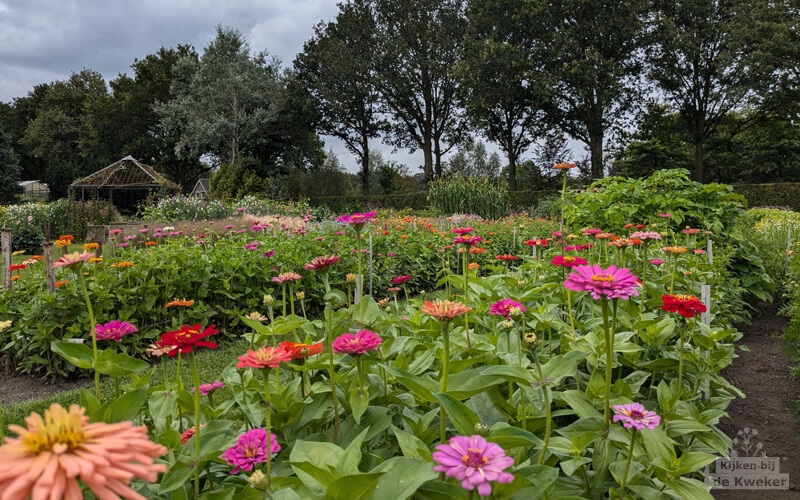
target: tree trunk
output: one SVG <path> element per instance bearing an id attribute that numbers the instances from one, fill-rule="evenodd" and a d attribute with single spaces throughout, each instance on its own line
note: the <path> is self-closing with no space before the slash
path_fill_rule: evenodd
<path id="1" fill-rule="evenodd" d="M 601 129 L 600 131 L 595 131 L 595 133 L 590 135 L 590 142 L 591 174 L 592 179 L 599 179 L 604 177 L 603 152 L 603 133 Z"/>
<path id="2" fill-rule="evenodd" d="M 704 166 L 704 157 L 705 149 L 703 144 L 701 140 L 698 140 L 695 144 L 694 158 L 693 165 L 693 179 L 698 182 L 702 183 L 705 181 Z"/>
<path id="3" fill-rule="evenodd" d="M 362 154 L 361 161 L 361 167 L 362 193 L 364 195 L 370 195 L 370 181 L 369 158 L 368 150 L 366 154 Z"/>
<path id="4" fill-rule="evenodd" d="M 434 143 L 435 171 L 435 176 L 437 179 L 442 177 L 442 154 L 438 138 Z"/>
<path id="5" fill-rule="evenodd" d="M 509 191 L 517 191 L 516 168 L 516 159 L 513 154 L 508 154 L 508 175 Z"/>
<path id="6" fill-rule="evenodd" d="M 434 180 L 433 157 L 431 143 L 429 139 L 426 139 L 422 147 L 423 151 L 424 159 L 423 171 L 427 182 Z"/>

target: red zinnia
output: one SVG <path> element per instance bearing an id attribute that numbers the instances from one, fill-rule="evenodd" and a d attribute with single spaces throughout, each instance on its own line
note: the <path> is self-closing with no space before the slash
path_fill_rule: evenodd
<path id="1" fill-rule="evenodd" d="M 401 284 L 411 280 L 411 276 L 409 275 L 403 275 L 393 279 L 392 282 L 394 284 Z"/>
<path id="2" fill-rule="evenodd" d="M 25 264 L 21 264 L 15 265 L 13 264 L 9 266 L 9 270 L 12 272 L 14 271 L 26 269 L 27 265 Z"/>
<path id="3" fill-rule="evenodd" d="M 662 298 L 663 301 L 662 310 L 669 312 L 676 312 L 687 318 L 693 317 L 698 313 L 703 313 L 707 311 L 706 305 L 696 297 L 692 295 L 663 295 Z"/>
<path id="4" fill-rule="evenodd" d="M 515 256 L 510 254 L 502 254 L 504 255 L 499 255 L 498 254 L 497 259 L 503 261 L 511 261 L 518 260 L 518 257 Z"/>
<path id="5" fill-rule="evenodd" d="M 279 344 L 279 348 L 282 348 L 291 355 L 291 359 L 303 359 L 315 355 L 321 354 L 323 351 L 323 344 L 321 343 L 314 344 L 300 343 L 290 341 L 286 341 Z"/>
<path id="6" fill-rule="evenodd" d="M 201 331 L 201 324 L 196 324 L 191 326 L 187 325 L 182 326 L 180 330 L 165 332 L 156 344 L 161 347 L 170 348 L 166 355 L 173 357 L 180 353 L 188 353 L 193 351 L 195 347 L 205 347 L 211 349 L 215 349 L 219 346 L 213 341 L 202 340 L 208 337 L 219 333 L 213 325 L 206 328 Z"/>

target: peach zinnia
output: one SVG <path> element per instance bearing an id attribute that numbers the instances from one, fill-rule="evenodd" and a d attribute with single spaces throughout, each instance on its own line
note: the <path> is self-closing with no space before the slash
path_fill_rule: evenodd
<path id="1" fill-rule="evenodd" d="M 167 448 L 149 441 L 145 425 L 136 427 L 129 421 L 114 424 L 90 423 L 84 409 L 73 404 L 68 411 L 56 403 L 45 412 L 44 418 L 35 413 L 26 418 L 27 428 L 11 424 L 8 429 L 17 434 L 18 438 L 6 438 L 0 450 L 0 491 L 4 500 L 13 500 L 55 498 L 70 500 L 80 500 L 84 497 L 78 478 L 99 498 L 115 498 L 138 499 L 143 498 L 128 486 L 135 477 L 151 482 L 157 481 L 158 474 L 166 471 L 166 464 L 154 464 L 152 460 L 167 453 Z"/>
<path id="2" fill-rule="evenodd" d="M 256 351 L 250 350 L 245 354 L 239 357 L 239 361 L 236 365 L 237 368 L 253 368 L 257 369 L 272 368 L 277 368 L 282 363 L 286 363 L 292 361 L 292 354 L 282 346 L 276 347 L 269 346 L 257 349 Z"/>
<path id="3" fill-rule="evenodd" d="M 94 254 L 89 252 L 77 253 L 79 252 L 75 252 L 61 257 L 52 265 L 52 268 L 69 267 L 79 267 L 94 256 Z"/>
<path id="4" fill-rule="evenodd" d="M 472 308 L 462 303 L 446 300 L 437 300 L 433 302 L 427 301 L 421 309 L 422 312 L 443 321 L 449 321 L 458 316 L 468 313 Z"/>

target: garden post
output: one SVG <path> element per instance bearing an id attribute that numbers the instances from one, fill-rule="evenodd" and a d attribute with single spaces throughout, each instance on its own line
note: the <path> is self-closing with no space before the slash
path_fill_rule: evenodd
<path id="1" fill-rule="evenodd" d="M 11 229 L 7 228 L 3 228 L 1 231 L 0 242 L 0 248 L 2 252 L 2 287 L 3 291 L 8 291 L 10 288 L 10 280 L 11 274 L 10 270 L 11 260 Z"/>
<path id="2" fill-rule="evenodd" d="M 369 241 L 369 293 L 371 297 L 373 294 L 373 236 L 374 235 L 370 234 Z"/>
<path id="3" fill-rule="evenodd" d="M 361 287 L 361 283 L 363 280 L 363 276 L 356 274 L 355 288 L 354 295 L 354 299 L 353 303 L 357 305 L 360 301 L 361 297 L 360 293 Z"/>
<path id="4" fill-rule="evenodd" d="M 56 288 L 55 285 L 55 278 L 54 269 L 52 268 L 53 262 L 53 243 L 47 240 L 43 245 L 43 259 L 45 267 L 46 277 L 46 284 L 49 292 L 54 293 Z"/>
<path id="5" fill-rule="evenodd" d="M 708 263 L 713 266 L 713 243 L 710 237 L 707 241 L 707 247 Z"/>

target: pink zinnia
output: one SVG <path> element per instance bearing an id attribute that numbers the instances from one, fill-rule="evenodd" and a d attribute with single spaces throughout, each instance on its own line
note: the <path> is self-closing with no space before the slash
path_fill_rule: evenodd
<path id="1" fill-rule="evenodd" d="M 404 275 L 394 278 L 392 281 L 393 284 L 401 284 L 411 280 L 411 276 L 409 275 Z"/>
<path id="2" fill-rule="evenodd" d="M 467 235 L 473 232 L 474 232 L 474 228 L 470 227 L 457 227 L 459 228 L 454 228 L 452 229 L 452 233 L 460 235 Z"/>
<path id="3" fill-rule="evenodd" d="M 338 222 L 350 225 L 354 228 L 357 232 L 361 230 L 366 223 L 371 219 L 375 217 L 376 213 L 375 211 L 371 211 L 373 212 L 361 213 L 345 214 L 336 219 Z"/>
<path id="4" fill-rule="evenodd" d="M 323 271 L 340 260 L 340 257 L 337 255 L 329 256 L 325 255 L 325 256 L 316 257 L 309 262 L 303 267 L 308 271 Z"/>
<path id="5" fill-rule="evenodd" d="M 575 267 L 564 283 L 565 287 L 574 291 L 589 291 L 594 299 L 599 299 L 601 295 L 611 299 L 621 298 L 628 299 L 631 295 L 638 296 L 637 285 L 637 278 L 626 268 L 618 268 L 613 265 L 604 270 L 599 264 Z"/>
<path id="6" fill-rule="evenodd" d="M 513 300 L 509 298 L 506 298 L 492 304 L 490 308 L 490 314 L 499 315 L 508 318 L 511 314 L 512 309 L 515 308 L 520 312 L 525 312 L 527 309 L 519 302 Z"/>
<path id="7" fill-rule="evenodd" d="M 236 368 L 252 368 L 256 369 L 273 368 L 278 368 L 281 363 L 289 363 L 292 359 L 292 354 L 282 347 L 274 347 L 271 346 L 258 348 L 256 351 L 250 350 L 245 354 L 239 357 L 239 361 L 236 365 Z"/>
<path id="8" fill-rule="evenodd" d="M 693 252 L 696 255 L 701 255 L 706 253 L 707 252 L 703 249 L 694 249 Z"/>
<path id="9" fill-rule="evenodd" d="M 499 483 L 511 483 L 514 479 L 513 475 L 503 470 L 514 465 L 514 460 L 506 455 L 503 449 L 498 444 L 487 442 L 482 436 L 474 435 L 470 437 L 462 436 L 456 436 L 450 439 L 449 444 L 439 444 L 433 454 L 433 460 L 439 464 L 433 470 L 437 472 L 444 472 L 446 476 L 455 478 L 460 481 L 463 488 L 472 491 L 477 487 L 479 495 L 486 497 L 490 495 L 492 490 L 490 482 L 495 480 Z"/>
<path id="10" fill-rule="evenodd" d="M 660 216 L 658 217 L 665 218 L 671 218 L 673 214 L 671 213 L 662 213 L 658 215 Z"/>
<path id="11" fill-rule="evenodd" d="M 603 230 L 595 228 L 590 228 L 592 229 L 587 229 L 583 231 L 582 230 L 582 234 L 587 236 L 599 234 L 603 233 Z"/>
<path id="12" fill-rule="evenodd" d="M 382 341 L 381 337 L 369 330 L 361 330 L 355 334 L 345 333 L 338 337 L 333 343 L 332 347 L 334 352 L 341 354 L 348 354 L 356 356 L 361 355 L 368 351 L 376 349 L 380 345 Z"/>
<path id="13" fill-rule="evenodd" d="M 649 262 L 653 265 L 659 267 L 657 266 L 661 266 L 664 262 L 664 260 L 662 259 L 651 259 Z"/>
<path id="14" fill-rule="evenodd" d="M 646 232 L 638 231 L 631 234 L 630 238 L 634 239 L 649 240 L 647 239 L 656 240 L 660 240 L 662 239 L 660 234 L 656 232 Z"/>
<path id="15" fill-rule="evenodd" d="M 569 256 L 565 256 L 557 255 L 551 260 L 551 264 L 558 266 L 564 266 L 562 267 L 572 268 L 579 265 L 583 265 L 587 264 L 587 260 L 579 257 Z"/>
<path id="16" fill-rule="evenodd" d="M 251 471 L 255 464 L 268 462 L 269 456 L 267 450 L 269 445 L 270 454 L 277 454 L 281 449 L 274 434 L 269 434 L 269 440 L 265 429 L 252 429 L 239 437 L 236 444 L 227 450 L 222 454 L 222 458 L 230 465 L 235 467 L 231 470 L 231 474 L 237 474 L 242 471 Z"/>
<path id="17" fill-rule="evenodd" d="M 56 261 L 52 266 L 52 268 L 69 267 L 80 267 L 91 258 L 96 257 L 93 253 L 85 251 L 81 253 L 76 252 L 63 256 Z"/>
<path id="18" fill-rule="evenodd" d="M 687 228 L 681 231 L 684 232 L 682 233 L 689 235 L 694 235 L 700 233 L 700 229 L 694 228 Z"/>
<path id="19" fill-rule="evenodd" d="M 97 324 L 95 329 L 97 340 L 110 340 L 118 342 L 126 335 L 137 332 L 139 330 L 132 324 L 125 321 L 114 320 L 104 324 Z"/>
<path id="20" fill-rule="evenodd" d="M 463 244 L 466 246 L 471 246 L 483 242 L 483 238 L 479 236 L 474 235 L 470 236 L 462 236 L 454 238 L 454 244 Z"/>
<path id="21" fill-rule="evenodd" d="M 561 238 L 563 235 L 564 234 L 560 231 L 553 231 L 551 234 L 553 238 Z"/>
<path id="22" fill-rule="evenodd" d="M 302 276 L 296 273 L 292 272 L 286 272 L 272 278 L 271 281 L 281 284 L 289 282 L 296 281 L 302 279 Z"/>
<path id="23" fill-rule="evenodd" d="M 613 422 L 622 421 L 625 428 L 629 428 L 633 427 L 637 430 L 650 429 L 654 429 L 659 426 L 661 418 L 656 412 L 647 411 L 644 406 L 638 403 L 632 403 L 624 405 L 617 405 L 613 407 L 615 414 L 613 418 Z"/>
<path id="24" fill-rule="evenodd" d="M 202 384 L 199 387 L 200 394 L 204 396 L 207 396 L 217 390 L 225 387 L 225 383 L 218 381 L 218 382 Z M 194 392 L 196 388 L 192 387 L 192 392 Z"/>

